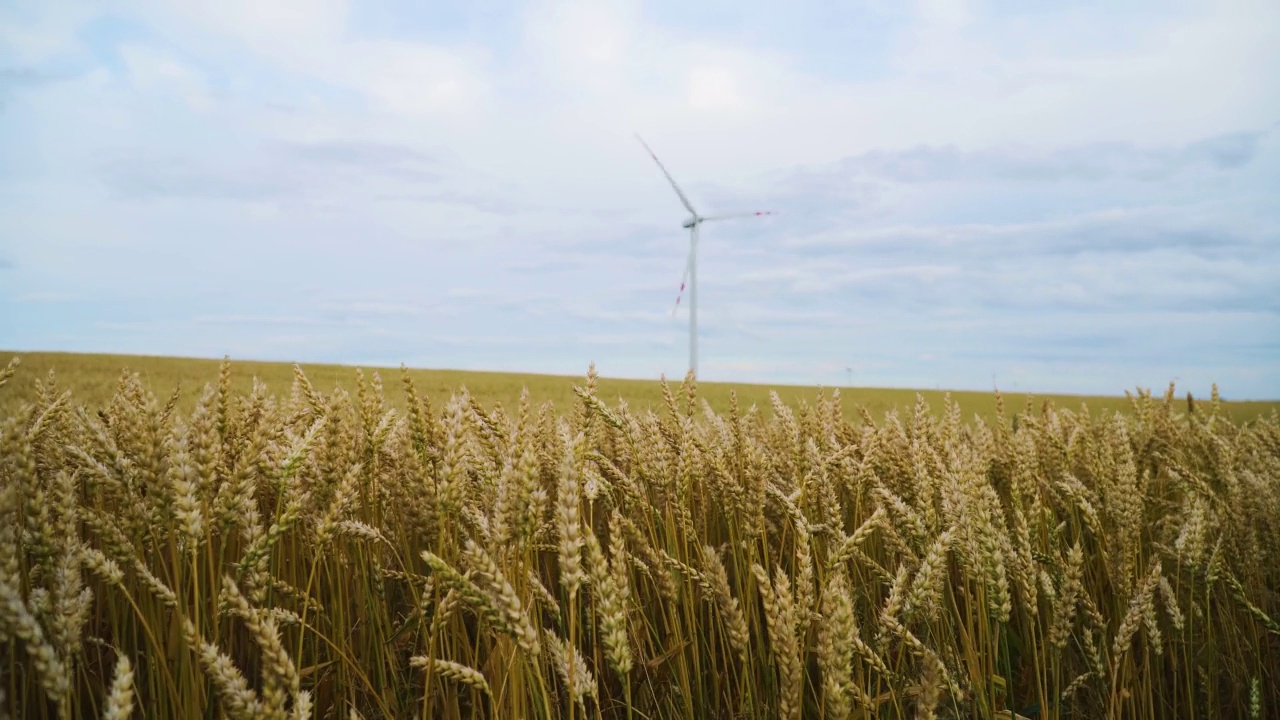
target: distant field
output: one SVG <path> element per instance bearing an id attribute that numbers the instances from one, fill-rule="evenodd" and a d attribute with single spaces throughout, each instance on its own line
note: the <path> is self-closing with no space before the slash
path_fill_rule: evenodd
<path id="1" fill-rule="evenodd" d="M 35 383 L 53 371 L 59 388 L 72 390 L 72 402 L 95 408 L 112 396 L 123 368 L 141 373 L 145 385 L 163 401 L 179 388 L 179 408 L 190 411 L 204 385 L 216 381 L 220 360 L 120 355 L 0 351 L 0 367 L 16 355 L 23 361 L 16 376 L 0 394 L 0 417 L 9 415 L 18 405 L 35 397 Z M 465 386 L 480 403 L 512 406 L 526 387 L 535 403 L 550 401 L 559 408 L 577 402 L 572 388 L 583 383 L 585 378 L 546 375 L 411 369 L 408 373 L 420 394 L 428 396 L 437 406 Z M 776 391 L 787 404 L 816 399 L 819 388 L 778 385 L 699 383 L 698 394 L 718 410 L 728 409 L 730 391 L 736 391 L 741 407 L 770 405 L 769 391 Z M 918 392 L 935 412 L 941 409 L 946 392 L 935 390 L 840 388 L 845 414 L 853 414 L 862 405 L 878 420 L 888 409 L 912 407 Z M 255 376 L 263 381 L 274 395 L 282 397 L 289 393 L 293 377 L 291 364 L 232 360 L 233 384 L 238 393 L 250 389 Z M 621 397 L 634 408 L 659 405 L 663 400 L 659 381 L 600 379 L 598 395 L 612 403 Z M 356 367 L 307 364 L 301 366 L 314 386 L 325 393 L 338 385 L 353 393 L 356 385 Z M 1078 409 L 1083 402 L 1092 411 L 1126 409 L 1130 405 L 1119 387 L 1115 397 L 1036 395 L 1034 401 L 1050 400 L 1057 406 Z M 967 418 L 990 416 L 996 406 L 993 392 L 955 392 L 951 393 Z M 1237 422 L 1248 421 L 1280 409 L 1280 401 L 1224 402 L 1225 411 Z M 380 374 L 388 403 L 402 408 L 404 393 L 400 369 L 365 367 L 366 378 Z M 1005 393 L 1006 408 L 1018 410 L 1027 402 L 1027 394 Z M 1159 385 L 1151 389 L 1159 395 L 1165 389 Z M 675 386 L 683 378 L 667 378 Z M 1180 397 L 1179 405 L 1185 408 L 1185 396 Z"/>

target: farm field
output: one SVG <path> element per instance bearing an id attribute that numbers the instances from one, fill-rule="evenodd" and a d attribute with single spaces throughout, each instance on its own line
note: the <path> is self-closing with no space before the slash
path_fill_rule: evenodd
<path id="1" fill-rule="evenodd" d="M 0 374 L 0 710 L 30 718 L 788 718 L 1266 718 L 1280 711 L 1280 421 L 1274 413 L 1239 423 L 1221 403 L 1140 394 L 1120 412 L 1083 414 L 1051 402 L 1007 407 L 879 398 L 900 412 L 852 412 L 812 390 L 733 405 L 726 390 L 673 383 L 666 392 L 584 377 L 566 392 L 516 376 L 385 373 L 383 392 L 348 368 L 296 373 L 289 366 L 127 359 L 141 375 L 119 375 L 120 357 L 48 356 L 60 379 L 54 388 L 23 379 L 41 358 Z M 193 396 L 168 405 L 168 393 L 179 378 Z M 248 367 L 271 385 L 251 388 Z M 474 396 L 444 393 L 457 380 Z"/>
<path id="2" fill-rule="evenodd" d="M 22 363 L 8 390 L 0 399 L 0 415 L 7 414 L 34 396 L 35 384 L 53 370 L 59 387 L 71 390 L 77 401 L 92 406 L 105 402 L 114 392 L 123 368 L 139 373 L 146 387 L 165 401 L 178 389 L 178 409 L 190 411 L 204 385 L 217 375 L 220 360 L 98 354 L 0 351 L 0 364 L 18 356 Z M 572 388 L 582 378 L 544 375 L 411 369 L 407 372 L 421 395 L 439 404 L 464 387 L 481 404 L 514 404 L 526 386 L 534 403 L 549 401 L 560 407 L 577 401 Z M 789 404 L 814 398 L 818 388 L 699 382 L 698 393 L 720 412 L 727 409 L 731 389 L 744 408 L 753 405 L 769 410 L 771 390 Z M 939 409 L 947 393 L 935 390 L 840 388 L 842 412 L 852 417 L 860 405 L 877 417 L 889 409 L 910 410 L 919 393 L 932 408 Z M 236 392 L 249 392 L 256 376 L 277 397 L 287 396 L 294 376 L 289 363 L 241 361 L 231 358 L 231 383 Z M 598 395 L 609 403 L 621 398 L 634 408 L 659 407 L 663 400 L 659 381 L 599 379 Z M 1131 403 L 1122 395 L 1127 388 L 1117 388 L 1115 396 L 1034 395 L 1035 402 L 1049 401 L 1076 411 L 1084 402 L 1092 412 L 1127 410 Z M 327 391 L 339 386 L 354 393 L 355 369 L 347 366 L 309 364 L 302 367 L 316 388 Z M 1280 400 L 1239 402 L 1223 401 L 1222 411 L 1239 423 L 1280 410 Z M 974 415 L 990 416 L 996 407 L 994 392 L 951 392 L 966 419 Z M 403 409 L 405 399 L 400 368 L 364 368 L 367 378 L 379 373 L 389 405 Z M 1004 402 L 1007 408 L 1020 409 L 1026 404 L 1027 394 L 1004 392 Z M 677 384 L 683 378 L 667 378 Z"/>

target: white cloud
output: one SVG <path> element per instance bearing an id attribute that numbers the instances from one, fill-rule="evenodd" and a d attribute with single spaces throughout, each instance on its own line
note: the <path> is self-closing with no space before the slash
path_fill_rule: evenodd
<path id="1" fill-rule="evenodd" d="M 697 110 L 736 110 L 744 107 L 744 102 L 738 90 L 738 80 L 733 71 L 722 67 L 710 66 L 696 67 L 689 73 L 688 88 L 688 101 L 691 107 Z"/>
<path id="2" fill-rule="evenodd" d="M 463 53 L 443 48 L 389 41 L 351 43 L 334 47 L 335 64 L 325 67 L 324 79 L 354 90 L 367 92 L 389 111 L 413 116 L 478 110 L 487 93 L 487 80 L 477 61 Z"/>
<path id="3" fill-rule="evenodd" d="M 11 56 L 10 62 L 20 66 L 33 65 L 79 49 L 78 31 L 89 21 L 101 12 L 100 4 L 87 0 L 67 0 L 56 3 L 47 3 L 40 0 L 11 0 L 0 7 L 0 48 L 4 48 L 4 54 Z"/>
<path id="4" fill-rule="evenodd" d="M 531 3 L 525 11 L 522 24 L 522 41 L 537 73 L 536 79 L 565 89 L 579 87 L 598 92 L 608 92 L 614 82 L 624 80 L 634 48 L 635 28 L 641 25 L 639 4 L 627 0 L 592 2 L 569 0 Z"/>
<path id="5" fill-rule="evenodd" d="M 1280 182 L 1280 99 L 1267 72 L 1280 63 L 1280 10 L 1272 3 L 1203 4 L 1109 14 L 1085 7 L 994 8 L 978 2 L 878 3 L 875 32 L 821 53 L 808 46 L 859 28 L 812 28 L 796 41 L 771 31 L 777 10 L 746 4 L 721 17 L 695 7 L 540 0 L 500 12 L 463 4 L 451 9 L 385 6 L 388 21 L 371 30 L 366 6 L 334 0 L 273 3 L 127 0 L 112 9 L 120 33 L 86 25 L 100 10 L 59 3 L 0 13 L 0 39 L 31 31 L 31 42 L 0 51 L 4 169 L 0 189 L 14 288 L 7 299 L 74 294 L 75 299 L 22 306 L 52 316 L 23 330 L 23 342 L 142 347 L 220 353 L 269 345 L 318 359 L 418 358 L 422 363 L 580 372 L 589 357 L 629 373 L 683 375 L 686 315 L 669 316 L 688 244 L 680 205 L 630 132 L 641 131 L 704 213 L 772 207 L 783 213 L 767 222 L 718 224 L 703 234 L 699 268 L 706 372 L 725 379 L 809 380 L 856 366 L 864 383 L 987 386 L 992 371 L 1053 387 L 1114 389 L 1140 373 L 1218 372 L 1258 393 L 1280 394 L 1276 348 L 1256 339 L 1277 328 L 1280 220 L 1271 201 Z M 61 52 L 80 77 L 44 83 Z M 845 17 L 814 4 L 797 10 L 804 17 Z M 137 330 L 117 340 L 103 323 Z"/>
<path id="6" fill-rule="evenodd" d="M 242 48 L 288 72 L 368 98 L 384 111 L 414 117 L 476 112 L 488 93 L 488 79 L 484 71 L 486 52 L 479 47 L 445 46 L 431 43 L 352 37 L 349 24 L 350 6 L 345 0 L 287 0 L 277 3 L 260 3 L 243 0 L 224 2 L 192 0 L 174 5 L 157 5 L 148 0 L 138 2 L 165 27 L 198 47 L 225 52 Z"/>
<path id="7" fill-rule="evenodd" d="M 921 0 L 917 3 L 916 12 L 917 16 L 927 25 L 955 30 L 962 28 L 970 22 L 971 14 L 966 0 Z"/>

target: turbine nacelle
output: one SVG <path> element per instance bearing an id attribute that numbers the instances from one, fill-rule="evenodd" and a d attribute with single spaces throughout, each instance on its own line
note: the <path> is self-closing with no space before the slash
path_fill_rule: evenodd
<path id="1" fill-rule="evenodd" d="M 690 229 L 696 226 L 702 219 L 696 216 L 686 219 L 682 225 L 682 227 L 686 229 Z"/>

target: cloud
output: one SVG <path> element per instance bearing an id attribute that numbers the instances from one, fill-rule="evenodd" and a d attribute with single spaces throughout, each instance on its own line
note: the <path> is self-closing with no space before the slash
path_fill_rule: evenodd
<path id="1" fill-rule="evenodd" d="M 31 67 L 42 65 L 54 58 L 63 57 L 76 51 L 79 45 L 78 34 L 82 27 L 103 11 L 101 5 L 91 0 L 68 0 L 52 5 L 34 0 L 15 0 L 0 7 L 0 48 L 4 49 L 0 57 L 13 65 Z"/>
<path id="2" fill-rule="evenodd" d="M 199 159 L 174 155 L 160 155 L 143 150 L 117 153 L 99 165 L 99 175 L 103 182 L 120 196 L 137 199 L 171 197 L 247 201 L 276 200 L 286 198 L 322 197 L 364 182 L 393 182 L 409 198 L 415 185 L 436 186 L 441 178 L 430 156 L 414 148 L 370 141 L 337 140 L 304 142 L 283 141 L 260 148 L 253 158 Z M 447 191 L 437 191 L 424 197 L 456 198 L 458 194 Z"/>
<path id="3" fill-rule="evenodd" d="M 284 141 L 281 145 L 285 153 L 304 162 L 322 166 L 353 168 L 377 174 L 386 174 L 409 180 L 438 179 L 438 175 L 426 170 L 438 162 L 434 157 L 413 147 L 367 140 L 338 139 L 306 142 Z"/>
<path id="4" fill-rule="evenodd" d="M 0 93 L 17 88 L 39 87 L 66 79 L 68 75 L 46 70 L 29 67 L 6 67 L 0 69 Z"/>
<path id="5" fill-rule="evenodd" d="M 881 284 L 887 281 L 915 287 L 922 283 L 937 283 L 942 280 L 959 275 L 962 271 L 959 267 L 947 265 L 928 265 L 858 268 L 836 265 L 826 262 L 819 265 L 766 269 L 744 273 L 731 278 L 724 285 L 738 288 L 782 286 L 787 293 L 827 293 L 857 285 L 866 287 Z"/>
<path id="6" fill-rule="evenodd" d="M 400 199 L 410 201 L 425 202 L 442 205 L 464 206 L 485 214 L 510 218 L 517 217 L 524 213 L 532 211 L 533 206 L 500 193 L 488 195 L 478 192 L 470 192 L 451 189 L 442 189 L 434 191 L 403 195 Z M 383 195 L 382 198 L 387 199 L 393 196 Z"/>
<path id="7" fill-rule="evenodd" d="M 188 108 L 197 112 L 206 112 L 213 108 L 215 101 L 209 85 L 202 74 L 176 59 L 170 54 L 150 47 L 135 45 L 126 45 L 117 49 L 133 86 L 143 93 L 171 93 L 182 98 Z"/>
<path id="8" fill-rule="evenodd" d="M 633 327 L 637 325 L 659 325 L 670 324 L 672 320 L 671 314 L 658 311 L 609 309 L 594 307 L 575 307 L 564 308 L 565 315 L 569 318 L 580 320 L 605 323 L 613 326 L 624 325 Z"/>
<path id="9" fill-rule="evenodd" d="M 919 187 L 940 184 L 998 186 L 1015 182 L 1021 195 L 1034 186 L 1067 184 L 1104 186 L 1116 182 L 1149 185 L 1187 176 L 1208 183 L 1215 174 L 1237 172 L 1259 157 L 1265 141 L 1277 133 L 1272 129 L 1221 134 L 1177 146 L 1144 148 L 1132 143 L 1105 143 L 1066 147 L 1040 147 L 994 146 L 965 151 L 953 146 L 923 146 L 893 150 L 873 150 L 819 166 L 798 168 L 771 179 L 771 190 L 767 196 L 756 191 L 746 194 L 722 186 L 711 189 L 718 205 L 748 207 L 774 201 L 786 207 L 790 215 L 816 220 L 877 219 L 896 198 Z"/>
<path id="10" fill-rule="evenodd" d="M 1036 233 L 1041 243 L 1059 244 L 1065 252 L 1079 246 L 1097 247 L 1105 243 L 1082 236 L 1079 224 L 1089 221 L 1114 227 L 1118 235 L 1127 225 L 1127 236 L 1113 238 L 1125 244 L 1217 246 L 1235 243 L 1231 237 L 1208 238 L 1201 218 L 1194 218 L 1190 228 L 1167 222 L 1160 216 L 1187 212 L 1187 206 L 1165 208 L 1168 188 L 1188 188 L 1177 192 L 1191 196 L 1195 188 L 1245 174 L 1267 151 L 1267 144 L 1280 136 L 1274 128 L 1225 133 L 1180 144 L 1144 148 L 1134 143 L 1108 143 L 1064 147 L 999 145 L 969 150 L 935 146 L 870 151 L 820 165 L 799 167 L 769 175 L 749 189 L 711 184 L 704 191 L 716 208 L 786 208 L 769 226 L 746 225 L 750 247 L 775 242 L 768 236 L 781 225 L 792 247 L 850 244 L 856 227 L 866 243 L 877 237 L 890 243 L 941 238 L 943 233 L 992 236 Z M 919 217 L 920 205 L 933 205 L 927 213 L 938 218 L 947 230 L 917 227 L 887 228 L 893 222 L 902 223 L 908 207 Z M 1033 217 L 1048 203 L 1070 210 L 1070 216 L 1009 223 L 1019 215 Z M 959 218 L 978 215 L 1003 195 L 1009 199 L 1004 208 L 987 213 L 995 222 L 986 226 Z M 1098 207 L 1098 198 L 1121 195 L 1140 199 L 1137 207 Z M 1079 207 L 1089 195 L 1093 208 Z M 1054 233 L 1055 240 L 1045 240 L 1043 231 Z M 1067 193 L 1055 201 L 1049 193 Z"/>
<path id="11" fill-rule="evenodd" d="M 690 5 L 540 0 L 501 5 L 358 4 L 342 0 L 123 2 L 111 9 L 73 1 L 0 11 L 0 82 L 14 99 L 0 118 L 0 209 L 9 243 L 22 242 L 21 268 L 10 266 L 0 312 L 19 317 L 14 343 L 221 356 L 227 350 L 328 361 L 402 360 L 435 366 L 579 372 L 594 358 L 604 372 L 683 376 L 688 315 L 670 316 L 689 247 L 683 208 L 630 133 L 641 131 L 703 213 L 777 209 L 776 217 L 709 224 L 699 238 L 700 349 L 708 379 L 845 383 L 844 367 L 858 367 L 860 384 L 989 386 L 992 371 L 1032 388 L 1109 391 L 1147 374 L 1235 384 L 1249 394 L 1280 394 L 1276 346 L 1255 339 L 1280 335 L 1280 218 L 1273 200 L 1280 185 L 1280 94 L 1262 91 L 1280 58 L 1274 2 L 1142 7 L 1104 15 L 1087 6 L 1004 7 L 964 2 L 744 5 L 729 14 Z M 74 293 L 81 302 L 18 303 L 42 293 Z M 145 323 L 119 334 L 94 323 Z"/>
<path id="12" fill-rule="evenodd" d="M 1103 248 L 1070 256 L 1030 249 L 1021 256 L 968 254 L 964 248 L 942 248 L 916 245 L 915 254 L 931 253 L 946 264 L 906 266 L 865 251 L 843 256 L 828 254 L 823 262 L 803 262 L 785 270 L 755 272 L 724 279 L 719 285 L 740 292 L 753 292 L 792 302 L 807 296 L 846 307 L 890 308 L 934 315 L 961 312 L 974 316 L 1063 311 L 1086 313 L 1116 313 L 1137 307 L 1150 312 L 1185 312 L 1198 310 L 1280 312 L 1280 295 L 1271 279 L 1280 267 L 1274 256 L 1256 265 L 1235 258 L 1207 259 L 1169 249 L 1138 253 Z"/>
<path id="13" fill-rule="evenodd" d="M 1270 130 L 1244 133 L 1240 132 L 1222 135 L 1195 142 L 1183 148 L 1179 154 L 1179 159 L 1186 163 L 1205 163 L 1222 170 L 1236 169 L 1252 161 L 1258 154 L 1262 139 L 1276 130 L 1274 124 Z"/>
<path id="14" fill-rule="evenodd" d="M 1042 221 L 1006 223 L 939 223 L 931 225 L 884 224 L 863 230 L 844 229 L 820 232 L 786 240 L 787 245 L 808 254 L 820 255 L 856 253 L 864 257 L 869 253 L 877 259 L 899 261 L 927 253 L 973 263 L 1039 258 L 1057 261 L 1070 257 L 1179 251 L 1194 259 L 1275 258 L 1270 246 L 1280 228 L 1276 222 L 1250 226 L 1228 217 L 1202 218 L 1190 209 L 1158 206 L 1084 212 Z"/>
<path id="15" fill-rule="evenodd" d="M 1232 170 L 1247 164 L 1257 156 L 1264 132 L 1256 131 L 1231 133 L 1204 139 L 1179 147 L 1142 148 L 1130 143 L 1103 143 L 1047 150 L 1033 148 L 1001 147 L 966 152 L 953 147 L 922 146 L 900 151 L 872 151 L 844 159 L 838 165 L 838 171 L 843 174 L 905 184 L 1002 180 L 1025 182 L 1096 182 L 1118 177 L 1149 182 L 1163 180 L 1175 175 L 1201 168 Z"/>
<path id="16" fill-rule="evenodd" d="M 23 91 L 34 91 L 61 82 L 68 80 L 70 76 L 66 73 L 30 67 L 0 67 L 0 111 L 4 111 L 17 93 Z"/>
<path id="17" fill-rule="evenodd" d="M 198 198 L 219 200 L 256 201 L 276 199 L 301 192 L 301 188 L 291 185 L 279 177 L 272 177 L 270 173 L 245 172 L 243 168 L 228 166 L 220 167 L 187 158 L 170 157 L 164 158 L 120 157 L 103 163 L 99 171 L 101 180 L 119 197 L 138 200 L 165 198 Z"/>
<path id="18" fill-rule="evenodd" d="M 258 3 L 241 0 L 222 2 L 195 0 L 175 6 L 143 3 L 154 21 L 189 46 L 206 47 L 230 54 L 248 53 L 252 58 L 295 75 L 367 99 L 382 111 L 425 117 L 448 117 L 469 111 L 485 100 L 488 84 L 484 68 L 488 53 L 479 46 L 452 46 L 419 41 L 362 37 L 349 30 L 355 7 L 342 0 L 286 0 L 265 11 Z"/>

